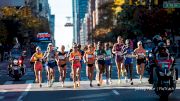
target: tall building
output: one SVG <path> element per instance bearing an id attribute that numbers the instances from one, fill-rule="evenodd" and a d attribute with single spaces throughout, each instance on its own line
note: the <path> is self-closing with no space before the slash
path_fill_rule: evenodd
<path id="1" fill-rule="evenodd" d="M 84 16 L 85 18 L 85 13 L 87 12 L 88 2 L 88 0 L 72 0 L 72 7 L 73 11 L 72 9 L 73 13 L 73 25 L 74 23 L 73 30 L 73 42 L 80 43 L 80 35 L 81 25 L 83 22 Z"/>
<path id="2" fill-rule="evenodd" d="M 25 5 L 25 1 L 27 0 L 0 0 L 0 9 L 1 7 L 10 6 L 24 6 Z"/>
<path id="3" fill-rule="evenodd" d="M 55 43 L 54 33 L 55 29 L 55 15 L 50 15 L 49 24 L 50 22 L 50 30 L 52 43 L 56 44 Z"/>
<path id="4" fill-rule="evenodd" d="M 44 17 L 49 19 L 50 15 L 50 9 L 49 5 L 48 0 L 28 0 L 27 2 L 27 6 L 28 4 L 31 8 L 34 15 L 35 16 L 39 16 Z"/>

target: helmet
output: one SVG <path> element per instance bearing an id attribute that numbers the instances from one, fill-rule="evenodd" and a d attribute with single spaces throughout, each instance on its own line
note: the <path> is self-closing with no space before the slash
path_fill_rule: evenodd
<path id="1" fill-rule="evenodd" d="M 137 45 L 140 45 L 141 44 L 142 46 L 142 42 L 140 41 L 138 41 Z"/>
<path id="2" fill-rule="evenodd" d="M 125 44 L 130 44 L 130 40 L 128 39 L 126 39 L 125 42 Z"/>
<path id="3" fill-rule="evenodd" d="M 151 43 L 152 42 L 149 38 L 146 42 L 147 43 Z"/>
<path id="4" fill-rule="evenodd" d="M 158 45 L 158 47 L 164 47 L 165 45 L 165 43 L 163 42 L 159 42 Z"/>

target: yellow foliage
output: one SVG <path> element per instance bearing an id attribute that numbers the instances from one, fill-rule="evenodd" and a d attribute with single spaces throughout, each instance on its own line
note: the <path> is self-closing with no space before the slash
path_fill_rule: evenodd
<path id="1" fill-rule="evenodd" d="M 120 5 L 119 6 L 125 3 L 125 0 L 115 0 L 114 4 L 116 5 Z"/>

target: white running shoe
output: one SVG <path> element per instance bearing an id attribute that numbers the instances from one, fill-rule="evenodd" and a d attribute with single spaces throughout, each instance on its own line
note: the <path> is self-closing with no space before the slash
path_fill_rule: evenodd
<path id="1" fill-rule="evenodd" d="M 48 87 L 52 86 L 50 85 L 50 81 L 47 81 L 47 87 Z"/>
<path id="2" fill-rule="evenodd" d="M 121 79 L 119 79 L 118 82 L 118 84 L 121 84 Z"/>
<path id="3" fill-rule="evenodd" d="M 125 82 L 128 83 L 128 78 L 129 77 L 125 76 Z"/>
<path id="4" fill-rule="evenodd" d="M 142 84 L 143 83 L 141 78 L 140 80 L 140 84 Z"/>
<path id="5" fill-rule="evenodd" d="M 112 80 L 110 79 L 108 80 L 109 84 L 112 84 Z"/>
<path id="6" fill-rule="evenodd" d="M 108 79 L 107 81 L 106 79 L 106 85 L 109 85 L 110 84 Z"/>
<path id="7" fill-rule="evenodd" d="M 64 87 L 64 83 L 61 83 L 61 86 Z"/>

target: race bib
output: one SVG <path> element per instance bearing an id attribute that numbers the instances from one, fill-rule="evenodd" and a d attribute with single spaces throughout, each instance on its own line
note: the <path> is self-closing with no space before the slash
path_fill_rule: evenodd
<path id="1" fill-rule="evenodd" d="M 79 56 L 75 56 L 74 59 L 79 60 L 80 60 L 80 57 Z"/>
<path id="2" fill-rule="evenodd" d="M 93 55 L 88 55 L 88 58 L 93 58 Z"/>
<path id="3" fill-rule="evenodd" d="M 138 55 L 140 58 L 144 58 L 145 57 L 144 53 L 138 53 Z"/>
<path id="4" fill-rule="evenodd" d="M 118 52 L 117 55 L 122 56 L 123 55 L 122 52 Z"/>
<path id="5" fill-rule="evenodd" d="M 63 60 L 64 58 L 65 60 L 65 56 L 59 56 L 59 59 Z"/>
<path id="6" fill-rule="evenodd" d="M 106 56 L 106 60 L 112 59 L 111 58 L 111 56 Z"/>
<path id="7" fill-rule="evenodd" d="M 100 55 L 96 57 L 99 59 L 100 60 L 104 59 L 104 55 Z"/>

